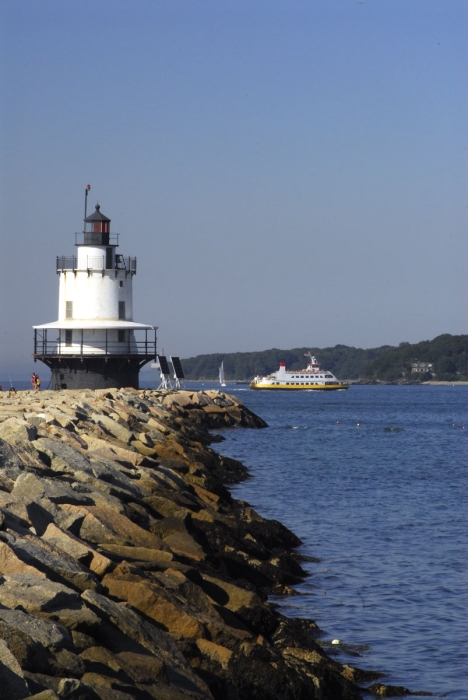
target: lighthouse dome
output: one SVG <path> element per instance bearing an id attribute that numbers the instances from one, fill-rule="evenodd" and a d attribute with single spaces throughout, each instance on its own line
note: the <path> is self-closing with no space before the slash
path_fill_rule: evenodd
<path id="1" fill-rule="evenodd" d="M 95 206 L 95 210 L 92 214 L 85 218 L 85 222 L 109 222 L 110 224 L 110 219 L 100 212 L 100 205 L 97 203 Z"/>

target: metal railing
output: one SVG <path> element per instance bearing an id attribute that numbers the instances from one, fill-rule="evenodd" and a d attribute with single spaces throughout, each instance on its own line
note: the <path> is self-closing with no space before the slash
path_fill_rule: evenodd
<path id="1" fill-rule="evenodd" d="M 90 270 L 119 270 L 136 273 L 137 267 L 137 257 L 126 256 L 116 254 L 114 261 L 110 262 L 105 256 L 87 256 L 85 265 L 82 261 L 80 267 L 78 264 L 78 256 L 57 256 L 56 263 L 56 271 L 58 272 L 70 270 L 74 271 L 83 270 L 85 271 Z"/>
<path id="2" fill-rule="evenodd" d="M 79 331 L 73 331 L 73 338 L 71 342 L 67 341 L 64 337 L 50 340 L 46 328 L 43 332 L 35 328 L 34 337 L 34 357 L 49 356 L 72 356 L 76 357 L 85 356 L 139 356 L 153 358 L 156 354 L 156 330 L 150 329 L 135 330 L 131 333 L 144 334 L 144 338 L 140 340 L 135 338 L 127 338 L 123 341 L 108 340 L 108 334 L 106 330 L 106 338 L 101 341 L 84 339 L 84 333 Z"/>
<path id="3" fill-rule="evenodd" d="M 91 232 L 85 231 L 87 232 L 75 232 L 75 245 L 102 245 L 119 246 L 119 238 L 120 234 L 118 233 Z"/>

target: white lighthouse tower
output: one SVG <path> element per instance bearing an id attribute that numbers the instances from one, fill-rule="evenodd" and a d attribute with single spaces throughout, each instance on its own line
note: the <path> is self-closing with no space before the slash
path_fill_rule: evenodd
<path id="1" fill-rule="evenodd" d="M 68 257 L 58 256 L 56 268 L 59 278 L 58 321 L 34 327 L 34 359 L 44 362 L 52 371 L 52 389 L 66 389 L 128 387 L 138 388 L 138 374 L 143 365 L 156 358 L 156 327 L 133 322 L 133 302 L 132 283 L 137 267 L 137 260 L 117 253 L 119 234 L 110 234 L 110 219 L 103 215 L 98 203 L 90 216 L 86 216 L 85 205 L 84 232 L 75 234 L 76 255 Z M 86 196 L 90 188 L 88 184 Z"/>

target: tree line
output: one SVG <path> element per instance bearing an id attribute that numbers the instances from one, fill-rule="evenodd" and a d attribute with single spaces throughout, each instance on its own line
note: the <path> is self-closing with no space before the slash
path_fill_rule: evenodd
<path id="1" fill-rule="evenodd" d="M 376 381 L 404 381 L 419 382 L 431 379 L 450 381 L 468 381 L 468 335 L 453 336 L 449 334 L 443 334 L 431 341 L 427 340 L 416 344 L 403 342 L 397 347 L 387 345 L 375 348 L 365 349 L 341 345 L 324 348 L 301 347 L 289 350 L 273 349 L 255 352 L 219 353 L 200 355 L 182 360 L 185 375 L 188 380 L 217 380 L 220 365 L 223 361 L 226 381 L 247 381 L 258 375 L 266 375 L 278 369 L 280 361 L 285 361 L 288 369 L 299 371 L 305 367 L 308 360 L 304 355 L 309 352 L 315 355 L 323 368 L 329 370 L 340 379 Z M 417 362 L 433 363 L 432 371 L 428 373 L 411 373 L 411 365 Z"/>
<path id="2" fill-rule="evenodd" d="M 422 341 L 416 344 L 401 342 L 398 347 L 390 348 L 363 369 L 363 375 L 370 379 L 389 381 L 404 381 L 419 382 L 434 379 L 441 381 L 468 381 L 468 335 L 453 336 L 449 334 L 443 334 L 430 341 Z M 410 370 L 415 362 L 431 363 L 432 366 L 429 371 L 415 373 Z"/>

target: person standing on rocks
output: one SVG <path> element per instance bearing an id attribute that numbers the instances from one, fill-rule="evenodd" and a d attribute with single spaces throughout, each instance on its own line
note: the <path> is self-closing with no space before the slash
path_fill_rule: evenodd
<path id="1" fill-rule="evenodd" d="M 32 386 L 34 391 L 40 390 L 41 381 L 39 376 L 35 373 L 33 373 L 31 379 Z"/>

